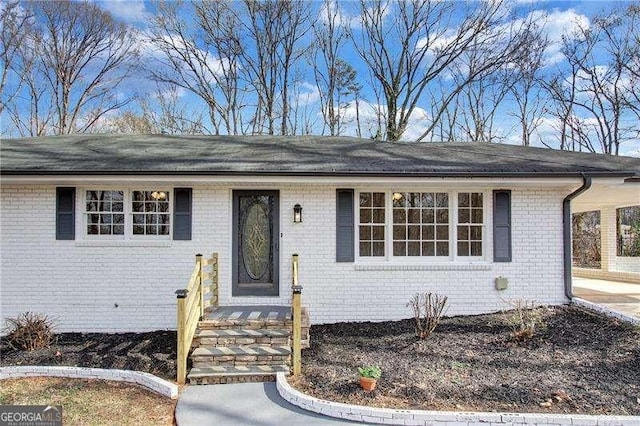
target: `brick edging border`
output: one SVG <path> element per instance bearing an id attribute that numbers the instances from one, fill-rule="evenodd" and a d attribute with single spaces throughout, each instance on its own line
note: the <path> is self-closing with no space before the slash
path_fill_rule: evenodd
<path id="1" fill-rule="evenodd" d="M 303 393 L 293 388 L 287 381 L 285 373 L 277 373 L 277 389 L 282 398 L 294 405 L 306 410 L 327 416 L 366 423 L 408 425 L 446 425 L 469 426 L 481 424 L 502 425 L 524 424 L 533 425 L 602 425 L 637 426 L 640 422 L 640 416 L 612 416 L 572 415 L 532 413 L 459 412 L 408 410 L 380 408 L 347 404 L 318 399 Z"/>
<path id="2" fill-rule="evenodd" d="M 584 299 L 577 297 L 573 297 L 571 300 L 572 304 L 603 314 L 607 316 L 615 318 L 623 321 L 628 322 L 634 325 L 640 325 L 640 319 L 614 310 L 607 307 L 603 305 L 588 301 Z"/>
<path id="3" fill-rule="evenodd" d="M 5 367 L 0 367 L 0 380 L 14 378 L 37 377 L 45 376 L 52 377 L 80 378 L 89 379 L 97 379 L 126 382 L 136 384 L 169 398 L 176 399 L 178 395 L 178 387 L 177 385 L 149 373 L 129 370 L 108 369 L 67 366 L 7 366 Z"/>

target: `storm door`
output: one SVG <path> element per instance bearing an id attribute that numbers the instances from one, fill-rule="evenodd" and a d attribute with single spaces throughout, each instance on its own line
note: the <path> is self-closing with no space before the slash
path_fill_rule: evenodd
<path id="1" fill-rule="evenodd" d="M 233 273 L 232 296 L 279 296 L 278 272 L 279 226 L 279 191 L 246 191 L 233 191 L 233 244 L 232 263 Z"/>

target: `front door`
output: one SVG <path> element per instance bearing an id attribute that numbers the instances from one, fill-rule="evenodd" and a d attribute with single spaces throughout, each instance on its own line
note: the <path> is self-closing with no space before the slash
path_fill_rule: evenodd
<path id="1" fill-rule="evenodd" d="M 279 296 L 278 266 L 279 254 L 279 191 L 251 191 L 239 190 L 233 192 L 233 250 L 232 263 L 233 273 L 232 296 Z"/>

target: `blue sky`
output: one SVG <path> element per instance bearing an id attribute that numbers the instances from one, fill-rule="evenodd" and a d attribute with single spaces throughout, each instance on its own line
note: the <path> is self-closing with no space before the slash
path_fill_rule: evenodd
<path id="1" fill-rule="evenodd" d="M 588 26 L 597 14 L 624 7 L 629 2 L 615 1 L 543 1 L 519 0 L 508 3 L 515 19 L 532 14 L 546 14 L 545 32 L 552 43 L 546 55 L 549 69 L 559 66 L 559 49 L 562 35 L 571 31 L 577 22 Z M 155 3 L 142 0 L 95 0 L 101 7 L 110 12 L 116 17 L 136 27 L 143 38 L 148 28 L 148 23 L 155 11 Z M 311 71 L 308 67 L 296 84 L 298 101 L 316 115 L 319 99 Z M 366 83 L 367 69 L 352 47 L 346 45 L 342 57 L 354 66 L 363 83 L 363 95 L 372 115 L 378 105 L 370 85 Z M 519 144 L 519 130 L 509 111 L 512 106 L 507 99 L 496 119 L 495 126 L 504 136 L 502 142 Z M 149 97 L 151 91 L 156 87 L 143 72 L 133 77 L 120 89 L 125 97 L 128 92 L 134 92 L 143 97 Z M 425 99 L 418 104 L 404 138 L 410 140 L 421 134 L 424 128 L 424 118 L 429 116 L 429 106 Z M 195 96 L 185 91 L 180 91 L 180 101 L 194 112 L 204 110 L 204 104 Z M 538 133 L 540 137 L 548 141 L 555 137 L 555 130 L 551 122 L 542 122 Z M 640 140 L 630 140 L 622 146 L 621 153 L 640 156 Z M 356 2 L 345 2 L 339 4 L 345 16 L 355 16 Z M 142 39 L 143 61 L 148 61 L 153 54 Z M 375 131 L 375 126 L 371 122 L 362 136 L 371 136 Z M 313 2 L 316 9 L 312 14 L 318 14 L 322 2 Z M 351 111 L 347 108 L 344 112 L 347 116 Z M 346 133 L 353 133 L 354 129 L 348 129 Z"/>

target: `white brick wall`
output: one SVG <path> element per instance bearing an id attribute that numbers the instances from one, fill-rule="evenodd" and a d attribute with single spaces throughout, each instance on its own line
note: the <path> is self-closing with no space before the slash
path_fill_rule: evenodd
<path id="1" fill-rule="evenodd" d="M 309 306 L 313 323 L 355 320 L 405 319 L 410 313 L 405 304 L 416 291 L 432 291 L 448 295 L 450 303 L 449 315 L 474 314 L 499 310 L 505 306 L 504 298 L 525 298 L 551 304 L 564 303 L 562 259 L 562 199 L 570 190 L 512 189 L 513 262 L 491 264 L 491 197 L 487 195 L 486 244 L 488 262 L 471 266 L 444 262 L 436 264 L 395 264 L 383 261 L 376 264 L 335 263 L 335 185 L 279 184 L 244 184 L 193 186 L 193 240 L 155 244 L 103 243 L 55 240 L 55 186 L 3 186 L 0 210 L 1 254 L 1 317 L 10 317 L 27 310 L 42 312 L 57 318 L 59 331 L 134 331 L 175 328 L 175 289 L 184 287 L 191 271 L 196 253 L 219 252 L 221 304 L 289 304 L 291 272 L 290 258 L 293 253 L 300 254 L 300 282 L 304 286 L 303 303 Z M 280 243 L 280 298 L 231 298 L 231 189 L 280 189 L 281 239 Z M 292 208 L 297 202 L 303 206 L 303 224 L 292 224 Z M 509 289 L 501 292 L 494 290 L 494 279 L 499 276 L 509 278 Z M 467 190 L 463 186 L 450 190 Z M 84 231 L 79 226 L 77 236 Z"/>

